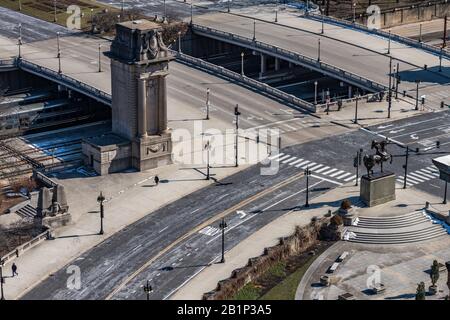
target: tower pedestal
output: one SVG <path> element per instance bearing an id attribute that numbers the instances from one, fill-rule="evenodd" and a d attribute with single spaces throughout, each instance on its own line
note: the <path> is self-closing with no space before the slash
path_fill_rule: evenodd
<path id="1" fill-rule="evenodd" d="M 132 141 L 132 166 L 140 171 L 151 169 L 161 166 L 171 164 L 172 162 L 172 147 L 171 132 L 168 131 L 159 135 L 155 135 L 136 138 Z"/>
<path id="2" fill-rule="evenodd" d="M 395 174 L 390 172 L 386 172 L 382 173 L 376 173 L 369 176 L 367 175 L 362 176 L 360 186 L 360 197 L 368 207 L 371 207 L 385 203 L 396 199 L 395 190 Z"/>

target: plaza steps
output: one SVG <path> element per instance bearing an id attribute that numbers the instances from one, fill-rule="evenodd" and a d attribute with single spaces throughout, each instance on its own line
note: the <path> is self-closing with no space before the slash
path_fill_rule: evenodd
<path id="1" fill-rule="evenodd" d="M 435 224 L 430 220 L 420 211 L 399 216 L 385 217 L 360 217 L 357 226 L 352 226 L 347 228 L 346 232 L 351 232 L 352 235 L 348 241 L 357 243 L 372 244 L 404 244 L 420 242 L 429 240 L 448 235 L 446 229 L 439 224 Z"/>

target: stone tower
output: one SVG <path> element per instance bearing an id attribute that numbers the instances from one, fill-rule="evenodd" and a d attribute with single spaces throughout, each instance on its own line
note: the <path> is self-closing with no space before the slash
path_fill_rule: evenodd
<path id="1" fill-rule="evenodd" d="M 172 147 L 171 134 L 167 127 L 167 104 L 166 77 L 168 73 L 169 61 L 174 59 L 162 41 L 161 30 L 158 24 L 145 20 L 123 22 L 116 25 L 116 36 L 112 44 L 109 55 L 111 60 L 112 102 L 112 129 L 113 133 L 131 142 L 131 166 L 139 170 L 144 170 L 171 163 L 171 157 Z"/>

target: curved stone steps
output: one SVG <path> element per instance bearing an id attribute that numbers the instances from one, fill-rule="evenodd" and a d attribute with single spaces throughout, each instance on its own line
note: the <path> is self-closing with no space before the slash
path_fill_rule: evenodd
<path id="1" fill-rule="evenodd" d="M 400 216 L 384 217 L 359 217 L 358 225 L 349 227 L 347 229 L 351 236 L 348 241 L 357 243 L 374 244 L 400 244 L 413 243 L 432 239 L 447 235 L 447 230 L 442 225 L 433 223 L 420 210 Z"/>

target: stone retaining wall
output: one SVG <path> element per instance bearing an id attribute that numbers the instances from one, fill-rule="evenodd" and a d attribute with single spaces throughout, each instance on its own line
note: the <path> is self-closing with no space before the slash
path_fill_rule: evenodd
<path id="1" fill-rule="evenodd" d="M 342 227 L 330 224 L 330 218 L 323 218 L 321 219 L 314 219 L 309 225 L 302 227 L 297 226 L 293 235 L 281 239 L 279 244 L 269 248 L 265 248 L 264 253 L 258 257 L 250 258 L 246 266 L 233 271 L 231 277 L 219 282 L 216 289 L 203 295 L 203 300 L 221 300 L 232 299 L 239 290 L 249 283 L 263 274 L 278 262 L 286 259 L 291 256 L 300 254 L 305 252 L 315 245 L 321 240 L 336 241 L 341 239 Z"/>

